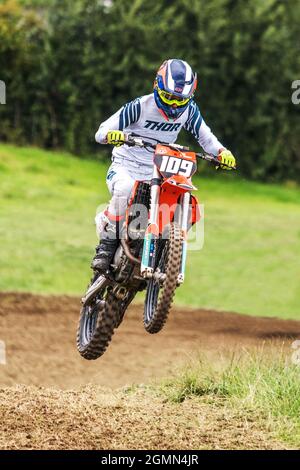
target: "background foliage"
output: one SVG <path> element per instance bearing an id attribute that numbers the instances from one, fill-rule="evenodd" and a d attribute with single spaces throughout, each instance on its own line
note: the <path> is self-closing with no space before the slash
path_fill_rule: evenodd
<path id="1" fill-rule="evenodd" d="M 300 273 L 300 188 L 242 180 L 231 174 L 212 171 L 209 177 L 195 176 L 193 182 L 199 190 L 195 194 L 204 205 L 201 209 L 204 223 L 204 245 L 201 251 L 201 241 L 189 243 L 187 266 L 184 285 L 176 291 L 176 304 L 238 312 L 247 314 L 299 319 L 300 293 L 299 285 Z M 97 241 L 94 219 L 97 207 L 105 208 L 109 197 L 105 181 L 107 163 L 78 158 L 64 152 L 58 152 L 0 144 L 0 291 L 28 291 L 37 293 L 82 295 L 91 274 L 90 264 Z M 144 292 L 137 299 L 144 302 Z"/>
<path id="2" fill-rule="evenodd" d="M 165 58 L 177 57 L 186 59 L 199 74 L 199 90 L 196 96 L 204 117 L 221 141 L 237 155 L 241 172 L 245 177 L 268 180 L 298 179 L 300 172 L 300 107 L 291 103 L 291 82 L 300 78 L 300 3 L 294 0 L 209 0 L 178 0 L 157 2 L 145 0 L 0 0 L 0 78 L 7 83 L 7 105 L 0 107 L 0 140 L 23 144 L 32 144 L 49 148 L 63 148 L 79 155 L 95 153 L 94 133 L 100 122 L 130 99 L 150 92 L 156 69 Z M 182 142 L 191 137 L 181 136 Z"/>

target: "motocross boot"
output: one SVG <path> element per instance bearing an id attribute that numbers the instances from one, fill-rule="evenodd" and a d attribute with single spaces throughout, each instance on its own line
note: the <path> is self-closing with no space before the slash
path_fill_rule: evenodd
<path id="1" fill-rule="evenodd" d="M 109 221 L 106 226 L 102 234 L 101 240 L 99 244 L 96 248 L 96 253 L 92 261 L 91 268 L 96 271 L 104 274 L 109 268 L 112 261 L 117 248 L 119 244 L 118 224 L 115 222 Z"/>

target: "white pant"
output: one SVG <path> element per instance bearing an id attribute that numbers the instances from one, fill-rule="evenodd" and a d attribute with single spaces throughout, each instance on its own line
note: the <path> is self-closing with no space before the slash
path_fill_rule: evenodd
<path id="1" fill-rule="evenodd" d="M 128 204 L 135 181 L 149 181 L 152 177 L 153 168 L 136 163 L 130 162 L 124 160 L 124 161 L 113 162 L 109 168 L 107 173 L 106 182 L 111 195 L 112 196 L 109 204 L 107 210 L 110 216 L 119 218 L 125 215 Z M 100 237 L 104 227 L 108 220 L 107 216 L 105 215 L 105 211 L 96 215 L 95 220 L 98 234 Z"/>

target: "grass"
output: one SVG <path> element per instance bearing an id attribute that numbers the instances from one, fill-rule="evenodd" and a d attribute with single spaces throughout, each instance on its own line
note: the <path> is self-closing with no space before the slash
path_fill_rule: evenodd
<path id="1" fill-rule="evenodd" d="M 236 311 L 255 315 L 274 316 L 285 318 L 299 318 L 300 292 L 300 189 L 296 187 L 287 187 L 254 183 L 241 180 L 237 175 L 222 174 L 212 170 L 211 177 L 195 177 L 199 200 L 205 204 L 205 242 L 202 250 L 188 252 L 186 283 L 178 291 L 175 302 L 185 305 Z M 8 145 L 0 145 L 0 263 L 1 267 L 0 290 L 11 290 L 58 294 L 82 294 L 90 276 L 89 266 L 96 242 L 95 230 L 93 221 L 97 206 L 106 202 L 109 197 L 105 182 L 107 163 L 84 160 L 62 153 L 48 152 L 33 148 L 18 148 Z"/>
<path id="2" fill-rule="evenodd" d="M 206 399 L 207 403 L 213 403 L 246 416 L 250 413 L 255 416 L 280 439 L 292 445 L 300 446 L 300 399 L 299 394 L 300 372 L 299 365 L 293 364 L 290 358 L 282 351 L 267 351 L 263 349 L 256 351 L 246 352 L 239 357 L 234 357 L 229 361 L 224 359 L 215 366 L 204 357 L 193 362 L 172 378 L 164 382 L 161 386 L 161 391 L 168 401 L 174 403 L 181 403 L 188 399 L 195 397 Z"/>

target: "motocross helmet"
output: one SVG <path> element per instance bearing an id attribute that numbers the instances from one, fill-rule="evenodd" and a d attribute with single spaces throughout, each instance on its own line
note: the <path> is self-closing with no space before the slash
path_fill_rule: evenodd
<path id="1" fill-rule="evenodd" d="M 187 108 L 194 95 L 197 85 L 197 75 L 192 69 L 188 63 L 182 60 L 176 59 L 170 59 L 163 62 L 163 63 L 158 70 L 154 83 L 154 96 L 156 104 L 166 118 L 177 119 Z"/>

